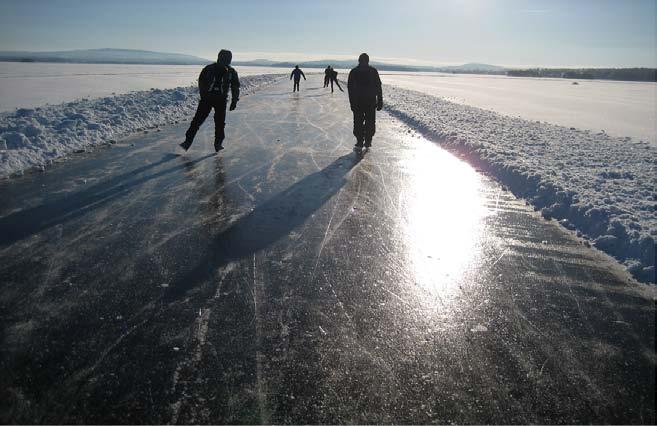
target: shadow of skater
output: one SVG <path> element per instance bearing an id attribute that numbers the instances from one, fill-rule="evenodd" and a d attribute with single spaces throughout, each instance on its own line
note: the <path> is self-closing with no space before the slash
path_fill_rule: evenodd
<path id="1" fill-rule="evenodd" d="M 210 246 L 203 250 L 205 256 L 191 270 L 179 273 L 174 285 L 168 289 L 166 299 L 171 300 L 181 297 L 189 290 L 211 279 L 218 268 L 232 261 L 248 257 L 269 246 L 285 236 L 302 224 L 344 186 L 348 172 L 361 160 L 352 153 L 339 158 L 325 168 L 310 175 L 255 208 L 252 212 L 241 218 L 226 230 L 213 237 Z"/>
<path id="2" fill-rule="evenodd" d="M 216 155 L 212 154 L 163 170 L 144 176 L 136 177 L 140 174 L 180 157 L 173 154 L 167 154 L 160 160 L 98 183 L 81 191 L 32 208 L 19 211 L 0 218 L 0 246 L 9 245 L 53 226 L 64 223 L 83 215 L 129 193 L 133 187 L 183 169 Z"/>

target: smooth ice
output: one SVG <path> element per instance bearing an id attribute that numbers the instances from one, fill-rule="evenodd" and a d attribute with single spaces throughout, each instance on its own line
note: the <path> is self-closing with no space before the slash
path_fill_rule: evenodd
<path id="1" fill-rule="evenodd" d="M 351 117 L 345 94 L 326 92 L 319 77 L 310 77 L 293 96 L 289 81 L 282 81 L 245 98 L 228 117 L 226 149 L 214 154 L 212 120 L 201 129 L 193 146 L 185 155 L 175 151 L 187 125 L 166 126 L 160 133 L 141 134 L 38 173 L 0 182 L 0 314 L 2 331 L 0 420 L 13 423 L 654 423 L 655 322 L 654 289 L 636 284 L 607 256 L 591 249 L 555 223 L 547 221 L 491 179 L 419 135 L 388 113 L 379 113 L 373 149 L 360 159 L 352 150 Z"/>

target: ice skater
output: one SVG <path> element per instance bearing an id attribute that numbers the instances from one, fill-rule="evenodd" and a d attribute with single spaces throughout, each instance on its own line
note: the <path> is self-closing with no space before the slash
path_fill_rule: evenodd
<path id="1" fill-rule="evenodd" d="M 199 128 L 208 116 L 213 107 L 214 109 L 215 136 L 214 147 L 216 152 L 223 149 L 224 133 L 226 111 L 229 89 L 231 93 L 231 102 L 229 110 L 233 111 L 236 107 L 239 97 L 239 89 L 240 85 L 237 72 L 230 65 L 232 58 L 231 51 L 222 49 L 219 53 L 217 62 L 204 67 L 199 76 L 199 85 L 200 99 L 197 110 L 186 134 L 186 140 L 179 145 L 186 151 L 189 149 Z"/>
<path id="2" fill-rule="evenodd" d="M 332 70 L 331 66 L 330 65 L 325 69 L 324 86 L 322 87 L 326 88 L 328 87 L 331 80 Z"/>
<path id="3" fill-rule="evenodd" d="M 334 91 L 333 87 L 333 83 L 335 83 L 340 91 L 343 92 L 344 92 L 339 83 L 337 77 L 338 73 L 332 68 L 331 67 L 330 77 L 331 93 L 335 92 Z"/>
<path id="4" fill-rule="evenodd" d="M 348 93 L 350 104 L 354 119 L 353 128 L 353 133 L 356 138 L 355 149 L 359 151 L 364 147 L 370 148 L 375 131 L 375 120 L 376 110 L 380 111 L 383 106 L 381 81 L 377 70 L 369 65 L 369 57 L 365 52 L 358 57 L 359 65 L 351 70 L 348 77 Z"/>
<path id="5" fill-rule="evenodd" d="M 303 72 L 299 67 L 297 64 L 290 75 L 290 80 L 294 79 L 293 92 L 299 91 L 299 85 L 301 77 L 303 77 L 305 81 L 306 79 L 305 75 Z"/>

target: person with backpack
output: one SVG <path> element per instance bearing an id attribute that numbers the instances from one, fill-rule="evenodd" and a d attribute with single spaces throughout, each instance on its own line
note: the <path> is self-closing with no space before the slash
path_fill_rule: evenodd
<path id="1" fill-rule="evenodd" d="M 364 147 L 369 148 L 371 145 L 373 136 L 375 133 L 375 118 L 376 110 L 380 111 L 383 106 L 381 81 L 377 70 L 373 67 L 369 66 L 369 57 L 366 53 L 362 53 L 358 59 L 359 65 L 351 70 L 348 77 L 348 93 L 351 109 L 353 113 L 354 122 L 353 127 L 353 133 L 356 138 L 355 150 L 360 150 Z"/>
<path id="2" fill-rule="evenodd" d="M 186 140 L 179 145 L 186 151 L 189 149 L 198 130 L 214 107 L 215 137 L 214 146 L 216 153 L 223 148 L 224 132 L 226 111 L 229 89 L 231 94 L 230 112 L 235 109 L 238 101 L 240 84 L 237 72 L 230 65 L 232 58 L 232 51 L 222 49 L 219 53 L 217 62 L 204 67 L 199 76 L 198 80 L 200 96 L 198 107 L 189 128 L 186 133 Z"/>
<path id="3" fill-rule="evenodd" d="M 299 91 L 299 83 L 302 76 L 303 76 L 304 80 L 306 80 L 306 78 L 303 72 L 299 67 L 297 64 L 290 75 L 290 80 L 294 79 L 293 92 Z"/>

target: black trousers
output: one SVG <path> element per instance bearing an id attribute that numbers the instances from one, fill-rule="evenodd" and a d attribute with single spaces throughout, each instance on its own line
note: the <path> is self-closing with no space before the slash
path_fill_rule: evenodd
<path id="1" fill-rule="evenodd" d="M 363 141 L 370 142 L 375 133 L 375 128 L 376 106 L 364 107 L 356 108 L 353 112 L 354 121 L 353 128 L 353 133 L 359 143 L 362 143 Z"/>
<path id="2" fill-rule="evenodd" d="M 299 88 L 300 78 L 299 80 L 295 79 L 294 81 L 293 92 L 299 90 Z"/>
<path id="3" fill-rule="evenodd" d="M 214 107 L 215 141 L 223 142 L 225 136 L 224 131 L 227 102 L 227 98 L 208 96 L 200 99 L 197 110 L 189 127 L 186 133 L 186 137 L 193 139 L 200 127 L 208 116 Z"/>
<path id="4" fill-rule="evenodd" d="M 337 79 L 330 79 L 331 92 L 333 93 L 333 83 L 335 83 L 342 92 L 343 90 L 340 85 Z"/>

